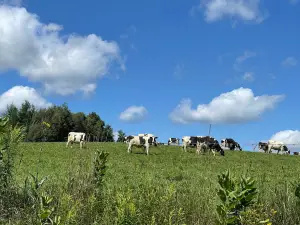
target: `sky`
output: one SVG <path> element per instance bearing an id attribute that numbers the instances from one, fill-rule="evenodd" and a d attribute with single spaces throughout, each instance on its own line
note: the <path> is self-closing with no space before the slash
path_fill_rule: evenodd
<path id="1" fill-rule="evenodd" d="M 168 137 L 180 137 L 194 135 L 208 135 L 209 124 L 212 124 L 211 133 L 216 139 L 233 138 L 240 143 L 243 148 L 251 150 L 257 142 L 271 139 L 283 141 L 287 144 L 300 144 L 300 107 L 297 103 L 299 99 L 300 65 L 300 0 L 273 1 L 269 0 L 249 0 L 147 1 L 98 1 L 94 0 L 78 1 L 66 1 L 0 0 L 0 113 L 6 109 L 7 104 L 14 103 L 18 108 L 26 99 L 38 108 L 46 108 L 54 104 L 59 106 L 65 102 L 73 112 L 95 112 L 116 131 L 122 129 L 126 134 L 151 133 L 159 137 L 159 142 L 167 142 Z"/>

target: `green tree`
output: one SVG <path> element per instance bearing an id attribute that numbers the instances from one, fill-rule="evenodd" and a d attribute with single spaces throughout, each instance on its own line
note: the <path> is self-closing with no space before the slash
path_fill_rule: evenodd
<path id="1" fill-rule="evenodd" d="M 126 134 L 121 130 L 119 130 L 118 133 L 118 137 L 117 142 L 124 142 L 125 140 L 125 138 Z"/>
<path id="2" fill-rule="evenodd" d="M 77 113 L 73 113 L 72 115 L 72 119 L 74 124 L 73 131 L 76 132 L 86 132 L 86 126 L 85 128 L 86 120 L 86 116 L 83 112 L 79 112 Z"/>
<path id="3" fill-rule="evenodd" d="M 18 114 L 19 112 L 18 108 L 13 104 L 11 104 L 7 106 L 7 109 L 5 113 L 4 112 L 4 116 L 8 118 L 9 120 L 10 126 L 11 124 L 13 128 L 14 127 L 18 124 L 19 120 Z"/>
<path id="4" fill-rule="evenodd" d="M 34 105 L 30 104 L 29 101 L 26 100 L 22 105 L 18 113 L 18 117 L 20 125 L 22 125 L 24 127 L 26 135 L 28 134 L 29 128 L 31 124 L 32 120 L 33 117 L 36 110 L 35 109 Z"/>
<path id="5" fill-rule="evenodd" d="M 108 142 L 114 142 L 114 138 L 113 131 L 112 127 L 109 125 L 105 125 L 104 129 L 104 133 L 105 141 Z"/>

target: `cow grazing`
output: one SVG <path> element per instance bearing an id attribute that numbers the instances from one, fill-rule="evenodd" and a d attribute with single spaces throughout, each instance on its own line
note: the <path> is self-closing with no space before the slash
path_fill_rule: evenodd
<path id="1" fill-rule="evenodd" d="M 84 143 L 85 145 L 86 141 L 86 134 L 81 132 L 69 132 L 66 146 L 67 147 L 68 147 L 70 143 L 71 145 L 71 149 L 74 142 L 77 143 L 81 144 L 80 145 L 80 149 L 82 149 Z"/>
<path id="2" fill-rule="evenodd" d="M 226 139 L 222 139 L 221 142 L 221 146 L 229 148 L 231 150 L 235 150 L 237 147 L 241 152 L 242 150 L 241 146 L 237 142 L 230 138 L 224 138 Z"/>
<path id="3" fill-rule="evenodd" d="M 168 145 L 170 145 L 172 143 L 179 145 L 179 143 L 180 139 L 178 138 L 169 138 L 168 141 Z"/>
<path id="4" fill-rule="evenodd" d="M 270 140 L 268 142 L 268 152 L 271 153 L 272 149 L 275 150 L 277 150 L 277 155 L 279 152 L 279 150 L 282 154 L 284 152 L 286 154 L 290 154 L 290 151 L 284 143 L 280 141 Z"/>
<path id="5" fill-rule="evenodd" d="M 260 150 L 262 150 L 266 153 L 271 153 L 273 148 L 273 150 L 277 150 L 277 154 L 279 154 L 279 150 L 281 153 L 290 154 L 290 151 L 284 143 L 280 141 L 270 140 L 267 143 L 263 142 L 259 142 L 258 145 Z"/>
<path id="6" fill-rule="evenodd" d="M 146 149 L 146 154 L 149 155 L 149 148 L 152 143 L 154 139 L 154 138 L 150 136 L 151 137 L 145 136 L 129 136 L 127 137 L 128 147 L 128 153 L 132 152 L 132 148 L 133 146 L 140 147 L 144 147 L 145 151 Z"/>
<path id="7" fill-rule="evenodd" d="M 206 137 L 198 137 L 197 140 L 197 148 L 196 153 L 199 154 L 203 149 L 204 151 L 208 149 L 209 150 L 213 153 L 214 157 L 215 155 L 215 151 L 220 152 L 221 155 L 224 156 L 225 156 L 225 152 L 224 151 L 221 147 L 218 141 L 214 138 L 209 136 L 204 136 Z"/>

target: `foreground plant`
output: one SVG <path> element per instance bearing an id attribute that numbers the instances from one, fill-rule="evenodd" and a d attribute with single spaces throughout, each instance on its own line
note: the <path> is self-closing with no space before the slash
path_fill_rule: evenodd
<path id="1" fill-rule="evenodd" d="M 255 180 L 250 177 L 243 177 L 238 181 L 231 177 L 229 170 L 225 172 L 218 176 L 218 182 L 220 187 L 217 193 L 221 201 L 221 204 L 217 206 L 217 210 L 219 217 L 219 224 L 235 225 L 246 224 L 271 224 L 270 219 L 260 219 L 270 215 L 262 210 L 263 206 L 257 204 L 257 197 L 258 191 L 255 185 Z M 270 216 L 274 215 L 276 213 L 272 213 Z"/>

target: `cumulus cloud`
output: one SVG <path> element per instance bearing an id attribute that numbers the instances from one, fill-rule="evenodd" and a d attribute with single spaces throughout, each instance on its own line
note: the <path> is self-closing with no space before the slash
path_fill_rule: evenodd
<path id="1" fill-rule="evenodd" d="M 61 36 L 59 32 L 64 28 L 62 26 L 54 23 L 45 24 L 39 21 L 38 16 L 29 12 L 24 8 L 14 7 L 6 5 L 0 5 L 0 31 L 1 36 L 0 43 L 0 71 L 12 69 L 19 71 L 22 76 L 26 77 L 31 81 L 42 83 L 46 91 L 52 93 L 54 92 L 61 95 L 66 95 L 73 94 L 78 91 L 83 91 L 95 89 L 96 80 L 106 75 L 112 67 L 113 63 L 119 64 L 122 70 L 126 69 L 120 55 L 120 50 L 117 43 L 113 41 L 107 41 L 94 34 L 90 34 L 86 36 L 81 36 L 74 34 Z"/>
<path id="2" fill-rule="evenodd" d="M 254 77 L 254 73 L 250 72 L 246 72 L 243 76 L 243 79 L 250 82 L 253 82 L 255 78 Z"/>
<path id="3" fill-rule="evenodd" d="M 32 104 L 37 108 L 46 108 L 51 106 L 52 104 L 48 102 L 33 88 L 25 86 L 15 86 L 10 89 L 2 94 L 0 97 L 0 113 L 2 113 L 6 111 L 8 105 L 14 104 L 17 108 L 20 108 L 22 104 L 26 100 Z"/>
<path id="4" fill-rule="evenodd" d="M 227 17 L 237 20 L 237 19 L 245 21 L 251 21 L 256 23 L 260 23 L 266 18 L 267 14 L 261 12 L 260 7 L 260 0 L 250 0 L 252 1 L 246 0 L 202 0 L 200 6 L 205 9 L 204 15 L 205 13 L 205 20 L 208 22 L 214 22 L 223 19 Z"/>
<path id="5" fill-rule="evenodd" d="M 288 57 L 284 60 L 283 60 L 281 64 L 283 65 L 281 66 L 289 67 L 296 66 L 298 63 L 297 59 L 296 59 L 293 57 Z"/>
<path id="6" fill-rule="evenodd" d="M 125 122 L 140 122 L 145 119 L 148 113 L 146 108 L 142 106 L 130 106 L 124 111 L 120 114 L 120 120 L 124 121 Z"/>
<path id="7" fill-rule="evenodd" d="M 198 122 L 202 123 L 221 124 L 234 124 L 243 123 L 259 119 L 262 114 L 267 111 L 273 109 L 278 103 L 284 99 L 284 95 L 269 95 L 255 96 L 251 89 L 241 87 L 241 88 L 233 90 L 230 92 L 224 93 L 219 96 L 214 98 L 209 104 L 199 104 L 196 109 L 192 109 L 192 103 L 190 99 L 186 99 L 182 100 L 180 104 L 171 112 L 169 116 L 172 121 L 176 123 L 186 124 Z"/>
<path id="8" fill-rule="evenodd" d="M 279 132 L 278 132 L 271 136 L 270 140 L 274 140 L 281 141 L 286 144 L 289 149 L 294 150 L 299 149 L 300 139 L 300 131 L 298 130 L 284 130 Z M 290 144 L 296 144 L 294 145 L 288 145 Z"/>

